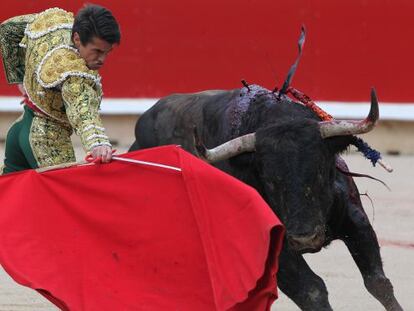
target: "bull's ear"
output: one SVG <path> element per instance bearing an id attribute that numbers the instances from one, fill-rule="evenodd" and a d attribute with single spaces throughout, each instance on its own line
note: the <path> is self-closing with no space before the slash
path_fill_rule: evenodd
<path id="1" fill-rule="evenodd" d="M 346 136 L 337 136 L 329 138 L 324 139 L 324 141 L 328 148 L 331 153 L 335 154 L 344 152 L 349 147 L 353 140 L 353 137 L 350 135 Z"/>

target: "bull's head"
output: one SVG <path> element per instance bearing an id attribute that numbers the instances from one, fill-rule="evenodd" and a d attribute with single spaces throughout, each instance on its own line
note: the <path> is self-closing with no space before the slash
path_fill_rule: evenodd
<path id="1" fill-rule="evenodd" d="M 366 119 L 357 121 L 351 120 L 337 120 L 322 122 L 310 119 L 288 120 L 276 123 L 260 129 L 253 133 L 236 138 L 210 150 L 198 147 L 199 152 L 207 161 L 212 162 L 222 161 L 246 152 L 254 152 L 254 169 L 259 176 L 261 193 L 272 208 L 285 225 L 287 230 L 287 239 L 291 248 L 297 251 L 318 251 L 322 246 L 325 240 L 326 225 L 335 197 L 334 185 L 337 172 L 335 168 L 335 159 L 337 154 L 347 148 L 352 140 L 352 135 L 366 133 L 373 129 L 379 117 L 378 104 L 375 91 L 371 91 L 371 111 Z"/>

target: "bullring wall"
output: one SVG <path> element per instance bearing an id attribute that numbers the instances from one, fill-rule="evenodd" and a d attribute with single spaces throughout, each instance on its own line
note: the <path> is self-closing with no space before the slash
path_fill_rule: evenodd
<path id="1" fill-rule="evenodd" d="M 348 1 L 298 0 L 286 1 L 264 0 L 217 0 L 205 1 L 129 0 L 117 1 L 101 0 L 100 4 L 111 9 L 120 22 L 122 33 L 122 43 L 109 57 L 102 71 L 105 99 L 127 98 L 138 99 L 146 98 L 155 99 L 174 92 L 191 92 L 206 89 L 229 89 L 241 87 L 240 80 L 245 79 L 250 83 L 256 83 L 271 89 L 282 86 L 287 72 L 297 55 L 297 42 L 301 25 L 306 25 L 307 35 L 304 52 L 292 84 L 318 101 L 347 103 L 351 112 L 355 107 L 355 102 L 367 103 L 369 99 L 369 88 L 376 87 L 380 102 L 398 110 L 398 115 L 406 117 L 404 122 L 393 116 L 382 122 L 370 137 L 378 148 L 384 151 L 397 151 L 414 154 L 413 126 L 409 120 L 414 120 L 414 90 L 411 77 L 414 67 L 412 59 L 414 23 L 412 17 L 414 2 L 409 0 L 354 0 Z M 40 11 L 57 6 L 76 12 L 85 1 L 43 1 L 20 0 L 1 3 L 0 20 L 4 20 L 12 16 Z M 137 115 L 120 114 L 104 116 L 107 128 L 116 129 L 114 139 L 120 141 L 133 140 L 132 130 Z M 7 85 L 2 70 L 0 76 L 0 102 L 7 102 L 9 97 L 18 95 L 15 87 Z M 0 140 L 4 138 L 5 130 L 9 125 L 9 121 L 16 117 L 18 109 L 5 112 L 0 108 Z"/>

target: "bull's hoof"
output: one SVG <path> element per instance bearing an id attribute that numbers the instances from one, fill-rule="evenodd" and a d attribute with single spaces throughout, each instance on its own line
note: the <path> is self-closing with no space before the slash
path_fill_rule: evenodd
<path id="1" fill-rule="evenodd" d="M 368 278 L 365 282 L 365 285 L 369 292 L 384 306 L 387 311 L 402 311 L 403 309 L 396 299 L 394 295 L 393 287 L 389 279 L 384 276 L 376 276 Z"/>

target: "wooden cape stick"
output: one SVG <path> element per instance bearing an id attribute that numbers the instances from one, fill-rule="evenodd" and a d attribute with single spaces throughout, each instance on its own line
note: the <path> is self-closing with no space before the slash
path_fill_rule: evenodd
<path id="1" fill-rule="evenodd" d="M 158 167 L 171 170 L 180 171 L 181 171 L 181 168 L 176 167 L 153 162 L 143 161 L 113 156 L 112 159 L 114 160 L 132 163 L 135 164 L 145 165 L 149 166 Z M 40 173 L 52 170 L 62 169 L 81 165 L 91 165 L 96 163 L 84 160 L 83 161 L 66 163 L 56 165 L 52 166 L 35 169 L 37 171 L 36 172 Z"/>

